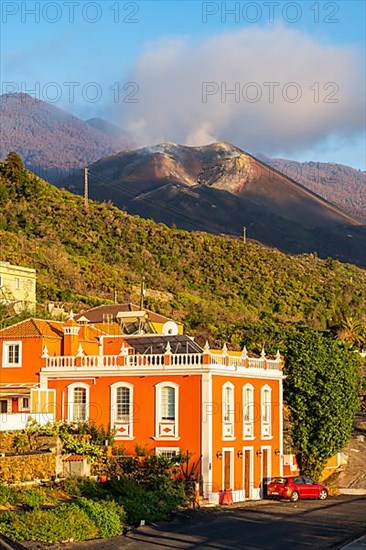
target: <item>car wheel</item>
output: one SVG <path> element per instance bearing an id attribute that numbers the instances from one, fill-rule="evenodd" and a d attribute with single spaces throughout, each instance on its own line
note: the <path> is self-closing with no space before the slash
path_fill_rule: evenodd
<path id="1" fill-rule="evenodd" d="M 328 494 L 326 490 L 324 489 L 320 491 L 319 495 L 319 499 L 321 500 L 325 500 L 327 498 Z"/>
<path id="2" fill-rule="evenodd" d="M 291 502 L 297 502 L 299 499 L 299 493 L 296 491 L 294 491 L 291 496 L 290 498 Z"/>

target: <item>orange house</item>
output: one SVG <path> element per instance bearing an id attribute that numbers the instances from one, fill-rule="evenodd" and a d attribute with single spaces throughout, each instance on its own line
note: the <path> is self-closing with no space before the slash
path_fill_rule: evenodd
<path id="1" fill-rule="evenodd" d="M 18 412 L 12 408 L 21 390 L 28 393 L 28 406 L 23 412 L 24 418 L 31 416 L 42 422 L 60 420 L 76 423 L 89 420 L 114 428 L 116 435 L 116 444 L 124 446 L 127 453 L 133 453 L 137 444 L 152 452 L 171 456 L 180 452 L 190 451 L 193 461 L 200 461 L 203 484 L 203 496 L 211 502 L 219 502 L 220 491 L 231 490 L 234 502 L 263 496 L 267 478 L 283 474 L 282 429 L 282 359 L 279 354 L 275 357 L 250 357 L 245 348 L 242 353 L 230 353 L 225 346 L 222 350 L 210 350 L 208 344 L 202 349 L 188 335 L 140 334 L 134 335 L 108 334 L 81 319 L 77 322 L 72 318 L 63 323 L 31 319 L 0 331 L 1 368 L 0 373 L 0 392 L 5 392 L 7 404 L 2 411 L 1 429 L 16 429 L 9 419 Z"/>

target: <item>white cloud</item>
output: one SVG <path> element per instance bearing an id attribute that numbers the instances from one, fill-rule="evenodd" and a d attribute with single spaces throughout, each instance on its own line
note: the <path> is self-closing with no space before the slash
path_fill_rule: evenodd
<path id="1" fill-rule="evenodd" d="M 137 60 L 134 70 L 129 79 L 139 84 L 139 102 L 135 104 L 124 104 L 120 116 L 123 127 L 133 132 L 137 144 L 144 145 L 168 140 L 192 145 L 203 144 L 217 140 L 225 140 L 249 150 L 273 154 L 279 151 L 291 152 L 314 145 L 330 135 L 351 136 L 362 130 L 364 117 L 364 80 L 361 69 L 362 65 L 359 52 L 351 47 L 326 43 L 300 31 L 281 26 L 269 28 L 249 28 L 222 34 L 193 43 L 187 38 L 158 41 L 150 44 Z M 203 100 L 204 83 L 213 83 L 208 89 L 213 92 Z M 301 98 L 295 103 L 283 99 L 285 93 L 292 100 L 301 90 Z M 273 87 L 273 102 L 269 101 L 271 85 L 264 83 L 280 83 Z M 241 96 L 225 93 L 236 88 Z M 251 102 L 257 93 L 262 97 L 256 102 Z M 319 90 L 319 101 L 314 100 Z"/>

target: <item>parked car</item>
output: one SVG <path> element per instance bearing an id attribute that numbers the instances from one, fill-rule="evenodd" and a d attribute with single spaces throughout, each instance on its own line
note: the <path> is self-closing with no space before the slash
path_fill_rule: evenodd
<path id="1" fill-rule="evenodd" d="M 299 500 L 299 498 L 304 499 L 316 499 L 325 500 L 328 496 L 328 490 L 326 486 L 309 478 L 297 476 L 293 476 L 289 477 L 277 477 L 272 479 L 267 488 L 267 496 L 271 498 L 285 498 L 295 502 Z"/>

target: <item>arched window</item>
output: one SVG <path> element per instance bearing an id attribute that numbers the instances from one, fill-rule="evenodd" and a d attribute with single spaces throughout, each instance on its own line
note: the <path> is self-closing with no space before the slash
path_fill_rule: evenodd
<path id="1" fill-rule="evenodd" d="M 163 382 L 156 385 L 156 430 L 155 437 L 159 439 L 178 437 L 178 412 L 179 386 L 171 382 Z"/>
<path id="2" fill-rule="evenodd" d="M 131 409 L 130 388 L 125 386 L 121 386 L 116 389 L 116 409 L 117 407 L 116 416 L 116 420 L 120 422 L 129 422 Z"/>
<path id="3" fill-rule="evenodd" d="M 271 433 L 272 431 L 271 427 L 272 415 L 272 399 L 271 394 L 272 392 L 271 387 L 267 385 L 262 387 L 261 392 L 261 433 L 262 437 L 271 437 Z"/>
<path id="4" fill-rule="evenodd" d="M 68 386 L 68 417 L 69 421 L 74 422 L 87 422 L 89 419 L 89 396 L 90 388 L 87 384 L 79 383 L 75 383 Z"/>
<path id="5" fill-rule="evenodd" d="M 250 384 L 246 384 L 243 388 L 243 438 L 249 438 L 254 437 L 254 387 Z"/>
<path id="6" fill-rule="evenodd" d="M 175 388 L 169 386 L 165 386 L 161 388 L 161 420 L 175 421 Z"/>
<path id="7" fill-rule="evenodd" d="M 222 422 L 223 428 L 222 430 L 224 438 L 233 438 L 234 436 L 235 407 L 234 406 L 234 387 L 232 383 L 229 382 L 222 386 Z"/>
<path id="8" fill-rule="evenodd" d="M 129 438 L 133 438 L 133 386 L 130 384 L 117 382 L 111 386 L 111 424 L 114 428 L 116 432 L 116 439 Z"/>

